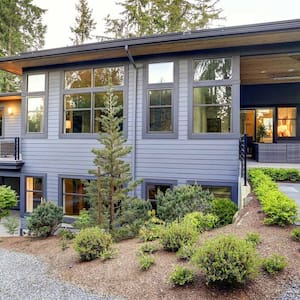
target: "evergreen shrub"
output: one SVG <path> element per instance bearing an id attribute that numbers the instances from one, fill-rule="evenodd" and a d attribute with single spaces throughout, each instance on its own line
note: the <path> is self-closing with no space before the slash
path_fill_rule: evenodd
<path id="1" fill-rule="evenodd" d="M 26 219 L 29 232 L 30 235 L 38 237 L 47 237 L 54 234 L 55 230 L 56 230 L 58 225 L 62 222 L 63 218 L 63 208 L 59 207 L 52 202 L 44 201 L 34 209 L 30 216 Z"/>
<path id="2" fill-rule="evenodd" d="M 81 230 L 76 236 L 73 243 L 73 247 L 75 251 L 79 253 L 80 259 L 83 261 L 89 261 L 101 257 L 101 255 L 111 249 L 112 243 L 112 238 L 110 234 L 106 233 L 102 230 L 97 227 L 93 227 L 87 228 Z"/>
<path id="3" fill-rule="evenodd" d="M 204 214 L 208 213 L 211 209 L 213 197 L 213 194 L 206 190 L 203 190 L 200 185 L 194 184 L 196 185 L 187 185 L 177 186 L 172 190 L 167 190 L 164 195 L 160 191 L 157 196 L 157 213 L 158 217 L 164 221 L 169 223 L 175 220 L 179 220 L 183 218 L 186 214 L 197 211 L 203 212 Z"/>
<path id="4" fill-rule="evenodd" d="M 201 212 L 193 212 L 184 216 L 182 222 L 187 224 L 193 227 L 200 233 L 215 228 L 217 223 L 218 223 L 218 217 L 214 215 L 209 213 L 205 215 Z"/>
<path id="5" fill-rule="evenodd" d="M 3 185 L 1 186 L 0 187 L 0 219 L 9 215 L 10 211 L 11 208 L 17 205 L 17 195 L 15 191 L 11 189 L 11 187 Z"/>
<path id="6" fill-rule="evenodd" d="M 177 252 L 183 245 L 192 244 L 196 242 L 198 238 L 198 234 L 194 227 L 187 223 L 174 221 L 174 222 L 166 226 L 161 232 L 160 241 L 162 245 L 165 250 L 173 252 Z"/>
<path id="7" fill-rule="evenodd" d="M 212 239 L 207 240 L 202 247 L 198 249 L 192 259 L 192 260 L 201 270 L 204 273 L 207 283 L 223 286 L 224 285 L 229 285 L 244 284 L 249 280 L 254 278 L 258 275 L 259 261 L 257 253 L 254 247 L 249 243 L 243 239 L 239 239 L 232 235 L 227 236 L 222 236 Z"/>
<path id="8" fill-rule="evenodd" d="M 176 255 L 179 259 L 186 260 L 190 260 L 195 253 L 197 249 L 197 248 L 196 244 L 185 244 L 181 246 L 181 248 L 177 251 Z"/>
<path id="9" fill-rule="evenodd" d="M 238 209 L 237 205 L 231 200 L 229 199 L 221 199 L 217 198 L 212 201 L 212 208 L 211 213 L 216 216 L 218 217 L 218 221 L 216 225 L 217 227 L 224 226 L 228 224 L 232 224 L 233 218 Z"/>

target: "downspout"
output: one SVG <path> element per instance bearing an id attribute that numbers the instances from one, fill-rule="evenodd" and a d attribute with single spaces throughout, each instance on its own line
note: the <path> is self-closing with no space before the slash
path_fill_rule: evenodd
<path id="1" fill-rule="evenodd" d="M 136 179 L 136 149 L 137 135 L 136 131 L 137 109 L 137 71 L 138 69 L 132 56 L 129 49 L 128 45 L 125 45 L 124 49 L 130 62 L 134 68 L 133 89 L 133 117 L 133 130 L 132 134 L 133 134 L 132 155 L 132 176 L 134 182 Z M 136 196 L 136 189 L 134 189 L 134 196 Z M 128 101 L 129 103 L 129 98 Z"/>

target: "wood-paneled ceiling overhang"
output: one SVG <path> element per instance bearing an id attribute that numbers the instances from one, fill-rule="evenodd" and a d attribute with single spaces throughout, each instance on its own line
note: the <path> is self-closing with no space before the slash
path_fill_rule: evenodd
<path id="1" fill-rule="evenodd" d="M 22 93 L 15 93 L 11 92 L 13 93 L 0 93 L 0 101 L 5 101 L 16 100 L 20 100 L 22 99 L 21 94 Z"/>
<path id="2" fill-rule="evenodd" d="M 232 48 L 238 47 L 264 45 L 281 44 L 296 42 L 300 42 L 300 19 L 293 20 L 259 24 L 238 26 L 223 28 L 201 30 L 192 32 L 169 34 L 137 38 L 111 41 L 68 47 L 46 50 L 23 53 L 17 56 L 0 58 L 0 69 L 20 75 L 22 74 L 24 69 L 29 68 L 58 66 L 63 64 L 85 62 L 98 60 L 117 59 L 128 58 L 126 48 L 128 48 L 133 57 L 141 57 L 149 55 L 170 54 L 201 50 Z M 251 63 L 252 59 L 246 57 L 242 59 L 242 65 L 247 67 Z M 252 72 L 246 72 L 241 76 L 250 82 L 252 79 Z"/>

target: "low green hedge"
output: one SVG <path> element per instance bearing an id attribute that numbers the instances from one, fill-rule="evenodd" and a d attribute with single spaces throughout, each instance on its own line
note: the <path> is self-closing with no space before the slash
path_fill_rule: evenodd
<path id="1" fill-rule="evenodd" d="M 261 168 L 264 174 L 269 176 L 275 181 L 288 181 L 293 182 L 300 181 L 300 171 L 296 169 L 292 169 L 276 168 Z"/>
<path id="2" fill-rule="evenodd" d="M 291 199 L 283 193 L 279 191 L 278 186 L 272 179 L 269 175 L 265 174 L 266 169 L 262 168 L 255 168 L 249 170 L 249 177 L 254 191 L 256 195 L 262 206 L 262 209 L 266 216 L 264 220 L 265 224 L 283 226 L 288 225 L 294 223 L 297 217 L 297 205 L 293 199 Z"/>

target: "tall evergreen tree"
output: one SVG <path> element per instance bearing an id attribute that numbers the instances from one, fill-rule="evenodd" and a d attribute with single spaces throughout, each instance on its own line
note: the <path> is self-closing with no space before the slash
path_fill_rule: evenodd
<path id="1" fill-rule="evenodd" d="M 220 19 L 221 9 L 217 7 L 219 0 L 125 0 L 125 2 L 120 2 L 116 4 L 122 6 L 124 10 L 121 13 L 121 18 L 114 19 L 109 15 L 105 18 L 106 24 L 106 33 L 110 34 L 113 33 L 116 38 L 149 35 L 183 31 L 195 30 L 208 27 L 212 20 Z"/>
<path id="2" fill-rule="evenodd" d="M 123 159 L 131 152 L 131 146 L 125 145 L 126 141 L 121 130 L 120 126 L 124 118 L 119 116 L 123 106 L 118 104 L 118 97 L 113 92 L 112 88 L 110 88 L 104 98 L 104 106 L 101 117 L 98 121 L 101 123 L 102 132 L 99 133 L 98 140 L 102 147 L 92 149 L 92 153 L 95 154 L 94 164 L 97 168 L 94 170 L 90 170 L 90 173 L 95 175 L 97 179 L 89 182 L 86 189 L 88 195 L 92 206 L 97 212 L 98 225 L 102 225 L 103 211 L 108 211 L 109 219 L 109 229 L 112 230 L 115 219 L 115 213 L 120 209 L 122 201 L 129 198 L 128 193 L 136 188 L 140 181 L 132 181 L 130 169 L 130 164 Z"/>
<path id="3" fill-rule="evenodd" d="M 96 23 L 92 17 L 92 10 L 88 6 L 87 0 L 79 0 L 79 4 L 76 4 L 76 9 L 78 14 L 75 18 L 75 23 L 74 27 L 70 27 L 72 33 L 75 36 L 70 38 L 74 45 L 77 45 L 82 44 L 86 41 L 92 38 L 91 34 L 92 32 L 96 27 Z"/>
<path id="4" fill-rule="evenodd" d="M 38 49 L 44 46 L 44 36 L 46 31 L 46 27 L 42 22 L 42 17 L 45 12 L 45 10 L 38 7 L 33 4 L 33 0 L 0 0 L 0 56 L 11 56 L 25 51 Z M 1 71 L 0 74 L 0 84 L 1 92 L 15 91 L 20 81 L 14 76 Z"/>

